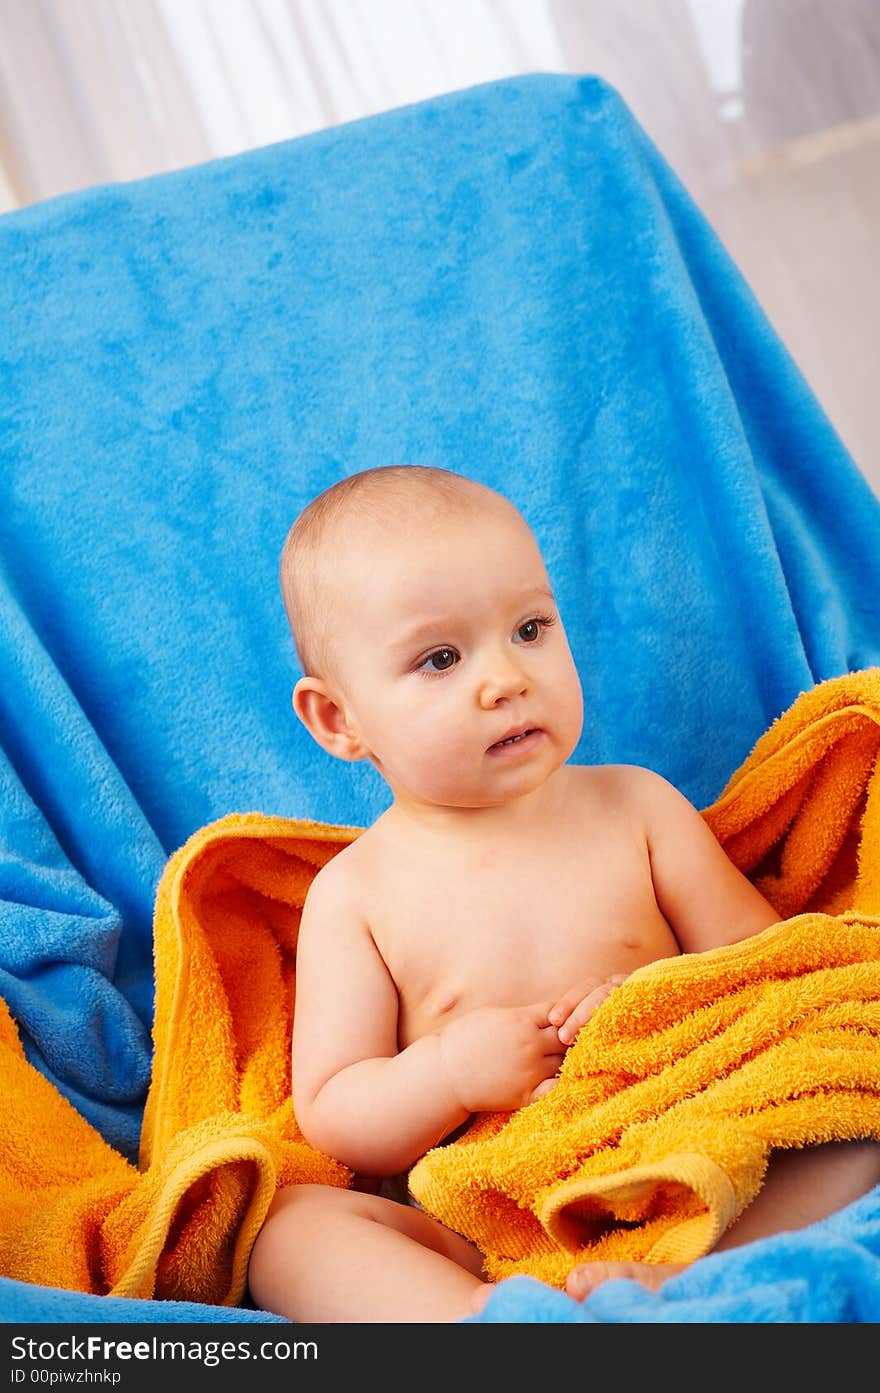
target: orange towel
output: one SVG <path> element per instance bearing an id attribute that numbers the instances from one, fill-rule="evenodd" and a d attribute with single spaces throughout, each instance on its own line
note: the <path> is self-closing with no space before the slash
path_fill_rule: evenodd
<path id="1" fill-rule="evenodd" d="M 457 1203 L 456 1218 L 478 1215 L 494 1272 L 531 1271 L 557 1282 L 585 1241 L 610 1241 L 618 1230 L 633 1237 L 634 1256 L 704 1252 L 716 1230 L 758 1191 L 768 1148 L 836 1136 L 877 1135 L 877 935 L 880 910 L 880 668 L 827 681 L 800 697 L 763 737 L 706 817 L 730 854 L 789 920 L 743 945 L 642 968 L 599 1010 L 567 1057 L 564 1072 L 586 1079 L 596 1095 L 589 1119 L 580 1108 L 577 1156 L 560 1159 L 562 1088 L 517 1114 L 481 1118 L 463 1139 L 429 1154 L 412 1172 L 487 1144 L 500 1164 L 484 1192 L 436 1184 Z M 354 1178 L 346 1167 L 308 1146 L 297 1127 L 290 1101 L 290 1052 L 298 914 L 315 871 L 362 830 L 248 813 L 230 815 L 199 830 L 170 859 L 158 888 L 155 917 L 156 1012 L 154 1065 L 137 1168 L 118 1155 L 24 1057 L 14 1024 L 0 1002 L 0 1071 L 6 1104 L 0 1115 L 0 1276 L 102 1294 L 236 1304 L 243 1295 L 249 1252 L 276 1186 L 309 1181 L 345 1186 Z M 527 1122 L 534 1129 L 527 1176 L 517 1175 L 513 1148 L 506 1171 L 498 1136 Z M 581 1068 L 587 1039 L 601 1034 L 603 1073 Z M 603 1166 L 588 1174 L 594 1139 L 604 1135 Z M 669 1103 L 670 1072 L 685 1085 L 678 1106 Z M 804 1101 L 827 1094 L 824 1121 Z M 753 1100 L 760 1126 L 743 1128 Z M 624 1178 L 609 1202 L 607 1175 Z M 799 1090 L 792 1087 L 789 1060 L 801 1070 Z M 536 1173 L 543 1145 L 551 1169 Z"/>

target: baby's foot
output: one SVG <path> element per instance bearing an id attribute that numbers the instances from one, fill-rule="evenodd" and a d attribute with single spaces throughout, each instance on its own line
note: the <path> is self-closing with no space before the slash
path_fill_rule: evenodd
<path id="1" fill-rule="evenodd" d="M 686 1264 L 658 1264 L 643 1262 L 592 1261 L 579 1265 L 569 1272 L 565 1286 L 566 1294 L 581 1302 L 603 1282 L 616 1278 L 629 1278 L 652 1290 L 659 1288 L 667 1279 L 683 1270 Z"/>

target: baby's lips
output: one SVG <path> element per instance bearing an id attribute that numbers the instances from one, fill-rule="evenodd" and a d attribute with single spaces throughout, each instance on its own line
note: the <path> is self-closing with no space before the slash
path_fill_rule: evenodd
<path id="1" fill-rule="evenodd" d="M 529 725 L 524 727 L 515 728 L 491 744 L 487 749 L 490 750 L 500 747 L 507 741 L 515 738 L 515 736 L 526 736 L 541 732 L 542 728 L 533 725 Z"/>

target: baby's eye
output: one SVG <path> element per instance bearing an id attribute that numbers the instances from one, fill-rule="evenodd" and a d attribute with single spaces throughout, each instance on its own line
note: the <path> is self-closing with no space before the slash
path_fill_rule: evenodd
<path id="1" fill-rule="evenodd" d="M 516 638 L 523 643 L 532 643 L 541 637 L 542 632 L 554 622 L 551 617 L 539 615 L 527 621 L 516 630 Z"/>
<path id="2" fill-rule="evenodd" d="M 433 651 L 420 666 L 420 670 L 430 672 L 441 672 L 450 669 L 458 660 L 457 655 L 453 649 L 446 647 Z"/>

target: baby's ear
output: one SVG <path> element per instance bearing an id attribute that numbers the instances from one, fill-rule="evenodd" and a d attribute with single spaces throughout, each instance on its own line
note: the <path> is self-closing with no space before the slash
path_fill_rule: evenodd
<path id="1" fill-rule="evenodd" d="M 351 725 L 343 707 L 321 679 L 305 676 L 296 683 L 293 693 L 292 702 L 295 713 L 319 745 L 330 754 L 349 761 L 356 761 L 364 758 L 367 753 L 358 733 Z"/>

